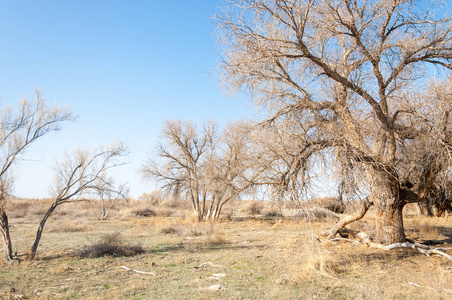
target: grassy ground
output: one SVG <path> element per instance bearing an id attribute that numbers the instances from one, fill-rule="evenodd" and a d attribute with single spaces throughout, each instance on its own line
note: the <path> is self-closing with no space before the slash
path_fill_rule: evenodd
<path id="1" fill-rule="evenodd" d="M 97 220 L 85 207 L 76 211 L 69 209 L 61 211 L 48 221 L 35 262 L 24 261 L 18 266 L 0 265 L 0 298 L 57 299 L 79 298 L 86 299 L 194 299 L 424 299 L 452 299 L 452 293 L 445 290 L 452 288 L 452 262 L 440 257 L 428 257 L 410 250 L 396 250 L 387 252 L 345 242 L 333 244 L 319 240 L 318 235 L 336 221 L 332 218 L 309 220 L 305 218 L 294 220 L 263 220 L 255 218 L 235 218 L 215 224 L 193 222 L 190 217 L 176 216 L 166 216 L 138 217 L 131 212 L 140 210 L 135 207 L 115 211 L 108 221 Z M 406 219 L 407 236 L 420 241 L 424 238 L 438 239 L 450 243 L 452 235 L 449 219 L 427 218 L 407 214 Z M 97 245 L 110 233 L 115 233 L 120 244 L 124 246 L 140 245 L 146 252 L 131 256 L 88 258 L 80 258 L 80 254 L 91 245 Z M 38 221 L 39 213 L 33 214 L 28 210 L 22 213 L 15 211 L 15 217 L 10 219 L 12 236 L 19 253 L 24 253 L 31 244 Z M 120 268 L 124 267 L 155 274 L 142 274 Z M 354 226 L 365 227 L 367 223 L 363 222 Z M 364 221 L 372 223 L 372 215 Z"/>

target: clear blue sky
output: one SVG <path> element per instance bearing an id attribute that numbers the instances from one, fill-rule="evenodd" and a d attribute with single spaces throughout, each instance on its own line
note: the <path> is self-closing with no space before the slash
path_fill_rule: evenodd
<path id="1" fill-rule="evenodd" d="M 61 132 L 49 134 L 31 146 L 17 169 L 14 194 L 23 197 L 47 197 L 52 180 L 52 168 L 58 158 L 78 147 L 94 147 L 113 142 L 117 137 L 130 147 L 130 164 L 115 172 L 118 181 L 129 183 L 133 198 L 153 189 L 153 184 L 142 182 L 137 171 L 144 160 L 152 154 L 158 141 L 163 121 L 170 119 L 184 119 L 199 122 L 210 119 L 218 120 L 221 125 L 230 120 L 253 117 L 247 100 L 226 98 L 219 89 L 217 79 L 209 73 L 215 68 L 217 57 L 213 23 L 211 18 L 223 1 L 192 0 L 140 1 L 131 0 L 115 1 L 84 0 L 70 1 L 31 1 L 11 0 L 0 2 L 0 99 L 2 105 L 17 104 L 23 97 L 32 97 L 34 87 L 39 87 L 48 102 L 72 107 L 73 113 L 78 116 L 77 122 L 64 124 Z"/>

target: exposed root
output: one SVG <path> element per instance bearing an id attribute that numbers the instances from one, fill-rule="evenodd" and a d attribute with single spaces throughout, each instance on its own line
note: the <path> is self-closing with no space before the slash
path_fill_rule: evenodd
<path id="1" fill-rule="evenodd" d="M 386 246 L 384 250 L 391 250 L 397 248 L 410 248 L 416 250 L 425 255 L 429 256 L 434 254 L 442 256 L 448 259 L 452 260 L 452 256 L 446 253 L 435 248 L 430 247 L 427 249 L 423 248 L 425 247 L 420 247 L 419 244 L 407 243 L 398 243 Z"/>
<path id="2" fill-rule="evenodd" d="M 446 258 L 452 261 L 452 256 L 442 251 L 452 250 L 452 248 L 435 248 L 424 244 L 408 242 L 391 244 L 392 245 L 385 245 L 378 243 L 372 242 L 366 232 L 361 232 L 357 235 L 361 242 L 354 240 L 342 238 L 336 238 L 327 240 L 331 242 L 338 241 L 344 241 L 351 242 L 357 244 L 361 244 L 365 245 L 369 247 L 380 249 L 386 251 L 388 251 L 399 248 L 409 248 L 417 251 L 428 256 L 434 255 L 438 255 Z"/>
<path id="3" fill-rule="evenodd" d="M 373 204 L 374 203 L 368 199 L 370 198 L 365 198 L 362 204 L 361 210 L 352 215 L 346 217 L 341 220 L 329 230 L 323 233 L 322 236 L 327 236 L 328 239 L 333 239 L 339 231 L 340 231 L 347 225 L 363 218 L 369 209 Z"/>

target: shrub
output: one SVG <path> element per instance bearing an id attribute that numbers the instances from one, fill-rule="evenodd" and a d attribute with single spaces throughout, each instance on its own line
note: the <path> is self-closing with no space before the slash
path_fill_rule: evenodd
<path id="1" fill-rule="evenodd" d="M 299 218 L 305 218 L 311 220 L 321 219 L 330 218 L 336 219 L 338 218 L 335 213 L 325 208 L 319 207 L 314 207 L 310 208 L 306 208 L 301 210 L 297 213 L 295 217 L 298 219 Z"/>
<path id="2" fill-rule="evenodd" d="M 179 229 L 174 227 L 175 226 L 167 226 L 169 227 L 165 227 L 160 230 L 161 233 L 164 234 L 180 234 L 180 230 Z"/>
<path id="3" fill-rule="evenodd" d="M 284 217 L 284 216 L 281 211 L 277 208 L 275 207 L 271 207 L 273 208 L 268 209 L 265 214 L 265 218 L 271 218 L 280 217 Z"/>
<path id="4" fill-rule="evenodd" d="M 131 256 L 143 253 L 146 251 L 139 245 L 129 245 L 124 241 L 119 233 L 114 233 L 105 235 L 95 243 L 91 245 L 85 247 L 77 253 L 79 258 L 95 258 L 107 256 L 117 257 L 126 256 Z"/>
<path id="5" fill-rule="evenodd" d="M 131 213 L 133 215 L 141 217 L 152 217 L 157 215 L 154 211 L 149 208 L 140 208 L 138 209 L 132 210 Z"/>
<path id="6" fill-rule="evenodd" d="M 314 200 L 314 203 L 323 208 L 335 213 L 344 213 L 347 208 L 344 202 L 345 201 L 340 200 L 336 197 L 327 197 L 323 198 L 318 198 Z"/>
<path id="7" fill-rule="evenodd" d="M 218 246 L 227 244 L 231 243 L 221 234 L 219 233 L 215 233 L 207 236 L 204 241 L 204 245 Z"/>
<path id="8" fill-rule="evenodd" d="M 144 201 L 149 203 L 150 204 L 155 206 L 159 205 L 162 201 L 162 196 L 160 191 L 156 191 L 156 190 L 149 193 L 143 193 L 139 198 L 140 201 Z"/>
<path id="9" fill-rule="evenodd" d="M 265 206 L 261 203 L 263 202 L 255 201 L 251 201 L 244 209 L 243 211 L 249 213 L 247 214 L 252 215 L 254 216 L 260 214 L 261 214 L 262 211 L 264 207 Z"/>

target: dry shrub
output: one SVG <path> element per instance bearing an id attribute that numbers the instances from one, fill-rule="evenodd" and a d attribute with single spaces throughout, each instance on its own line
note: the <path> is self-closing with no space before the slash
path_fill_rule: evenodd
<path id="1" fill-rule="evenodd" d="M 327 209 L 320 207 L 313 207 L 311 208 L 306 208 L 299 210 L 295 217 L 295 218 L 299 219 L 300 218 L 311 220 L 322 220 L 327 218 L 338 219 L 337 215 L 333 212 Z"/>
<path id="2" fill-rule="evenodd" d="M 211 235 L 214 233 L 214 227 L 213 223 L 189 223 L 185 220 L 173 220 L 164 219 L 153 226 L 156 228 L 160 228 L 159 232 L 163 234 L 174 234 L 178 235 L 182 237 L 195 237 Z"/>
<path id="3" fill-rule="evenodd" d="M 155 211 L 149 208 L 138 208 L 136 209 L 132 209 L 130 213 L 135 216 L 142 217 L 153 217 L 157 215 Z"/>
<path id="4" fill-rule="evenodd" d="M 211 234 L 210 234 L 203 240 L 203 244 L 206 246 L 218 246 L 228 244 L 231 242 L 227 240 L 222 233 L 217 233 L 219 232 Z"/>
<path id="5" fill-rule="evenodd" d="M 181 232 L 180 228 L 176 228 L 175 226 L 169 225 L 171 226 L 162 227 L 164 228 L 160 229 L 160 233 L 165 234 L 181 234 Z"/>
<path id="6" fill-rule="evenodd" d="M 15 201 L 10 207 L 8 210 L 8 213 L 10 217 L 17 218 L 22 218 L 26 216 L 28 212 L 29 208 L 31 204 L 29 201 Z"/>
<path id="7" fill-rule="evenodd" d="M 164 207 L 176 209 L 177 208 L 181 208 L 184 206 L 184 202 L 187 202 L 176 198 L 177 197 L 171 197 L 167 196 L 162 202 L 161 205 Z"/>
<path id="8" fill-rule="evenodd" d="M 155 191 L 150 193 L 141 195 L 138 200 L 133 200 L 129 202 L 129 208 L 126 212 L 125 210 L 121 212 L 122 218 L 127 218 L 136 216 L 141 217 L 151 217 L 155 216 L 172 217 L 179 217 L 183 218 L 186 214 L 186 204 L 190 204 L 186 201 L 182 201 L 177 199 L 173 197 L 164 197 L 157 191 Z"/>
<path id="9" fill-rule="evenodd" d="M 195 237 L 203 235 L 203 232 L 200 230 L 196 228 L 192 228 L 185 234 L 188 236 Z"/>
<path id="10" fill-rule="evenodd" d="M 142 201 L 154 206 L 155 206 L 159 205 L 162 201 L 162 196 L 160 191 L 155 190 L 148 193 L 144 193 L 137 199 L 140 201 Z"/>
<path id="11" fill-rule="evenodd" d="M 47 212 L 49 205 L 37 202 L 38 203 L 32 203 L 28 208 L 26 216 L 32 217 L 33 216 L 42 216 Z"/>
<path id="12" fill-rule="evenodd" d="M 320 197 L 322 198 L 317 198 L 311 201 L 313 207 L 314 206 L 320 207 L 335 213 L 343 213 L 347 210 L 347 206 L 345 202 L 341 200 L 337 197 Z"/>
<path id="13" fill-rule="evenodd" d="M 273 218 L 284 217 L 283 213 L 281 211 L 278 207 L 270 207 L 265 213 L 265 218 Z"/>
<path id="14" fill-rule="evenodd" d="M 140 245 L 131 245 L 125 242 L 122 237 L 119 233 L 113 233 L 105 235 L 92 245 L 86 246 L 81 250 L 77 252 L 77 256 L 81 258 L 95 258 L 107 256 L 117 257 L 128 256 L 132 256 L 146 252 Z"/>
<path id="15" fill-rule="evenodd" d="M 162 209 L 158 211 L 158 214 L 163 217 L 171 217 L 175 215 L 176 213 L 177 212 L 173 209 Z"/>
<path id="16" fill-rule="evenodd" d="M 242 212 L 246 213 L 253 216 L 261 214 L 261 213 L 264 208 L 264 206 L 262 202 L 258 201 L 250 201 L 242 210 Z"/>

